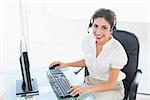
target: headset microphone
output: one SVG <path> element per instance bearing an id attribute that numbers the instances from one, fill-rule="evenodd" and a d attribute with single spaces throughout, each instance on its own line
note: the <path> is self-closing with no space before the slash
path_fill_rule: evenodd
<path id="1" fill-rule="evenodd" d="M 90 31 L 91 26 L 92 28 L 93 22 L 93 18 L 91 18 L 90 21 L 90 22 L 87 30 L 89 34 Z"/>

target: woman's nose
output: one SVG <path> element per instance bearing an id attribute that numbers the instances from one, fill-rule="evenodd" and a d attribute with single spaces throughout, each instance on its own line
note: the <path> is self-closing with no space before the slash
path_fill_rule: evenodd
<path id="1" fill-rule="evenodd" d="M 94 31 L 95 34 L 98 34 L 102 33 L 102 30 L 99 28 Z"/>
<path id="2" fill-rule="evenodd" d="M 101 32 L 103 30 L 100 28 L 95 28 L 94 31 L 97 32 Z"/>

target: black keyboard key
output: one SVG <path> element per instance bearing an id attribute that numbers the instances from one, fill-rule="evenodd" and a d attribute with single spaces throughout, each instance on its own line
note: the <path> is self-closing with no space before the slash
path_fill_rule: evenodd
<path id="1" fill-rule="evenodd" d="M 47 75 L 51 85 L 52 85 L 53 88 L 57 95 L 61 98 L 71 97 L 70 92 L 70 90 L 71 86 L 69 81 L 64 74 L 60 69 L 52 69 L 48 71 Z"/>

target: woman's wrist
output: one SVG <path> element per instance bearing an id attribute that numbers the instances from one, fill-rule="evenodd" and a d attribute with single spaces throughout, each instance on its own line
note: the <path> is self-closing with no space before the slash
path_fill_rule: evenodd
<path id="1" fill-rule="evenodd" d="M 71 65 L 68 63 L 64 63 L 64 67 L 67 67 Z"/>
<path id="2" fill-rule="evenodd" d="M 89 88 L 90 92 L 95 92 L 95 85 L 89 85 Z"/>

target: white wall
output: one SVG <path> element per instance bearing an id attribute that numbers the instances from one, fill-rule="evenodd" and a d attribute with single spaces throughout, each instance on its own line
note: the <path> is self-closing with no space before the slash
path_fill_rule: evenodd
<path id="1" fill-rule="evenodd" d="M 91 0 L 33 0 L 27 0 L 27 4 L 28 30 L 26 34 L 29 44 L 30 56 L 30 60 L 32 68 L 36 68 L 40 67 L 47 68 L 50 62 L 57 59 L 65 61 L 71 61 L 79 58 L 83 56 L 80 46 L 81 41 L 85 34 L 87 34 L 86 30 L 91 16 L 95 10 L 99 8 L 104 7 L 112 9 L 116 13 L 118 21 L 118 27 L 121 28 L 126 29 L 135 33 L 136 33 L 140 40 L 141 47 L 140 50 L 140 57 L 139 66 L 143 71 L 143 76 L 139 91 L 149 91 L 150 87 L 149 85 L 150 83 L 149 77 L 150 67 L 150 63 L 148 63 L 150 55 L 149 50 L 150 52 L 150 42 L 148 38 L 150 37 L 148 33 L 150 32 L 148 26 L 150 22 L 148 15 L 148 1 L 144 0 L 128 0 L 124 1 L 114 0 L 109 1 Z M 19 7 L 19 0 L 4 0 L 1 5 L 1 17 L 0 24 L 2 28 L 0 32 L 0 56 L 0 68 L 6 71 L 20 70 L 19 59 L 19 43 L 21 32 L 20 16 Z"/>

